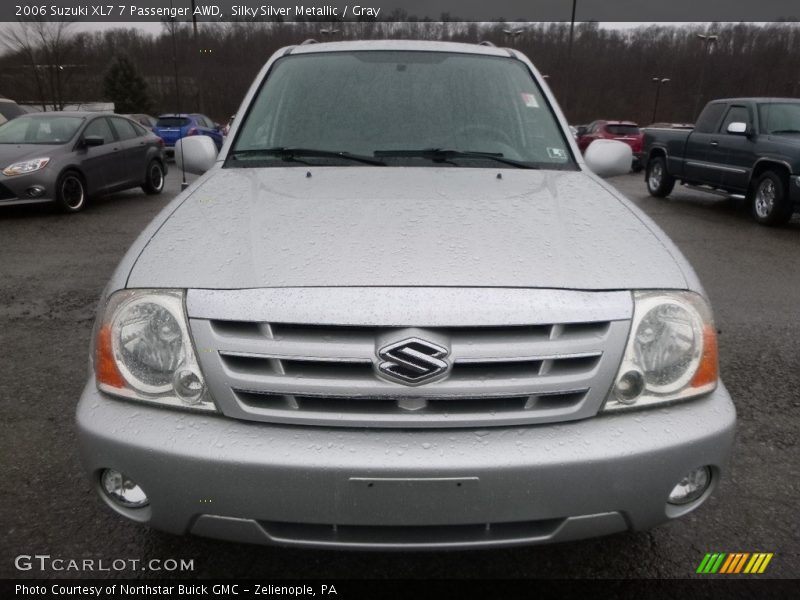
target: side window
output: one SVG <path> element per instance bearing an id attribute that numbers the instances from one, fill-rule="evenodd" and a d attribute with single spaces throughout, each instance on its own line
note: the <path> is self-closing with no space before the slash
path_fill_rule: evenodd
<path id="1" fill-rule="evenodd" d="M 119 139 L 125 141 L 139 136 L 139 134 L 136 130 L 133 124 L 125 119 L 117 118 L 112 118 L 113 125 L 119 137 Z"/>
<path id="2" fill-rule="evenodd" d="M 114 141 L 116 139 L 110 127 L 106 118 L 97 118 L 86 127 L 83 134 L 84 138 L 90 136 L 97 136 L 102 138 L 107 143 Z"/>
<path id="3" fill-rule="evenodd" d="M 698 133 L 712 133 L 717 131 L 717 126 L 724 110 L 726 105 L 723 103 L 713 103 L 708 105 L 707 105 L 698 118 L 694 131 Z"/>
<path id="4" fill-rule="evenodd" d="M 720 129 L 720 133 L 726 133 L 730 123 L 737 122 L 742 122 L 748 124 L 750 123 L 749 112 L 745 106 L 731 106 L 727 113 Z"/>

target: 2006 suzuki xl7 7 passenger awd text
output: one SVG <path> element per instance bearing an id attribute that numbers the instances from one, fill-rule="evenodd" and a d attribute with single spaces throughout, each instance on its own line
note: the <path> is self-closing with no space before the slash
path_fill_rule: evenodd
<path id="1" fill-rule="evenodd" d="M 76 412 L 82 458 L 102 499 L 118 514 L 161 530 L 249 542 L 360 548 L 453 548 L 552 542 L 647 528 L 689 512 L 707 500 L 724 470 L 734 435 L 735 407 L 718 377 L 716 333 L 706 296 L 691 267 L 657 226 L 599 177 L 629 170 L 631 149 L 615 141 L 596 141 L 582 158 L 551 93 L 531 63 L 517 51 L 480 45 L 389 41 L 307 44 L 279 50 L 260 72 L 218 157 L 209 138 L 186 138 L 177 147 L 179 164 L 203 175 L 166 207 L 133 244 L 102 295 L 95 332 L 91 374 Z"/>

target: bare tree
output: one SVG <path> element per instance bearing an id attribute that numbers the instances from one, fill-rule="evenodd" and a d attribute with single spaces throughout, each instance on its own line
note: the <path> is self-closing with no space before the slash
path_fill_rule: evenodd
<path id="1" fill-rule="evenodd" d="M 69 77 L 72 65 L 68 64 L 71 49 L 69 28 L 73 23 L 69 21 L 56 21 L 33 20 L 19 22 L 8 28 L 0 31 L 0 40 L 7 49 L 23 58 L 32 72 L 36 88 L 43 110 L 47 110 L 48 104 L 55 110 L 63 110 L 65 100 L 63 92 L 65 84 Z"/>

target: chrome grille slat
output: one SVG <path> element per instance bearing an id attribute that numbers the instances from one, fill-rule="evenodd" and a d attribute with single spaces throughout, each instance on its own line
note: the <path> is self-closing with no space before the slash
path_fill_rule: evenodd
<path id="1" fill-rule="evenodd" d="M 443 420 L 479 419 L 490 413 L 498 424 L 509 424 L 535 411 L 540 419 L 557 420 L 566 411 L 572 410 L 584 400 L 588 390 L 566 393 L 537 396 L 430 398 L 411 413 L 398 408 L 402 400 L 370 397 L 287 396 L 236 391 L 236 398 L 256 414 L 278 422 L 294 422 L 299 413 L 317 419 L 337 419 L 346 418 L 351 422 L 357 422 L 374 427 L 395 426 L 406 422 L 411 414 L 417 423 L 434 424 Z"/>
<path id="2" fill-rule="evenodd" d="M 531 324 L 500 325 L 490 321 L 472 326 L 458 324 L 430 327 L 376 327 L 367 316 L 363 320 L 368 326 L 356 325 L 357 317 L 342 323 L 324 324 L 211 319 L 192 316 L 190 322 L 200 361 L 215 400 L 226 415 L 237 418 L 297 424 L 384 427 L 443 427 L 507 425 L 564 421 L 592 416 L 599 410 L 612 384 L 628 336 L 629 318 L 542 322 L 542 314 Z M 449 370 L 444 376 L 421 385 L 404 385 L 378 375 L 378 350 L 405 338 L 419 338 L 448 349 Z M 599 308 L 589 309 L 584 292 L 561 292 L 567 299 L 575 293 L 585 305 L 587 314 L 621 315 L 622 307 L 611 308 L 612 303 L 626 299 L 619 294 L 597 293 Z M 531 289 L 527 301 L 533 303 L 538 294 L 551 301 L 554 294 Z M 233 313 L 242 316 L 247 312 L 241 308 Z"/>
<path id="3" fill-rule="evenodd" d="M 527 335 L 515 330 L 528 328 L 508 327 L 506 337 L 497 332 L 497 328 L 474 328 L 471 338 L 459 328 L 443 328 L 451 343 L 451 359 L 455 362 L 483 362 L 509 360 L 538 360 L 600 353 L 608 335 L 609 323 L 601 323 L 602 327 L 592 327 L 590 336 L 577 336 L 574 329 L 554 336 Z M 322 332 L 319 336 L 305 335 L 301 337 L 287 336 L 272 338 L 257 334 L 259 324 L 255 324 L 242 336 L 231 335 L 231 331 L 244 330 L 239 322 L 232 329 L 221 329 L 216 322 L 211 321 L 216 349 L 222 353 L 258 356 L 269 358 L 301 358 L 308 360 L 372 361 L 375 353 L 375 337 L 367 338 L 359 333 L 351 339 L 331 338 Z M 559 341 L 557 355 L 552 352 L 554 339 Z M 546 327 L 549 333 L 554 327 Z"/>

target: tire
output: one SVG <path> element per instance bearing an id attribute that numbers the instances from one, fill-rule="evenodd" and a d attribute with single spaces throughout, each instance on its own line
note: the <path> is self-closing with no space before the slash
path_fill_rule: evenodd
<path id="1" fill-rule="evenodd" d="M 69 213 L 77 213 L 85 208 L 88 196 L 85 183 L 83 177 L 78 171 L 72 170 L 68 170 L 61 174 L 57 180 L 56 189 L 56 202 L 58 207 L 62 212 Z"/>
<path id="2" fill-rule="evenodd" d="M 792 217 L 793 205 L 789 197 L 786 178 L 774 171 L 766 171 L 757 179 L 750 192 L 749 197 L 753 218 L 760 224 L 770 226 L 778 226 L 786 224 Z"/>
<path id="3" fill-rule="evenodd" d="M 164 168 L 160 161 L 154 159 L 148 164 L 145 178 L 145 182 L 142 186 L 142 190 L 149 195 L 154 195 L 159 194 L 163 191 L 165 181 Z"/>
<path id="4" fill-rule="evenodd" d="M 662 156 L 656 156 L 648 160 L 645 178 L 648 191 L 652 196 L 662 198 L 668 196 L 672 191 L 675 184 L 675 180 L 667 171 L 666 159 Z"/>

